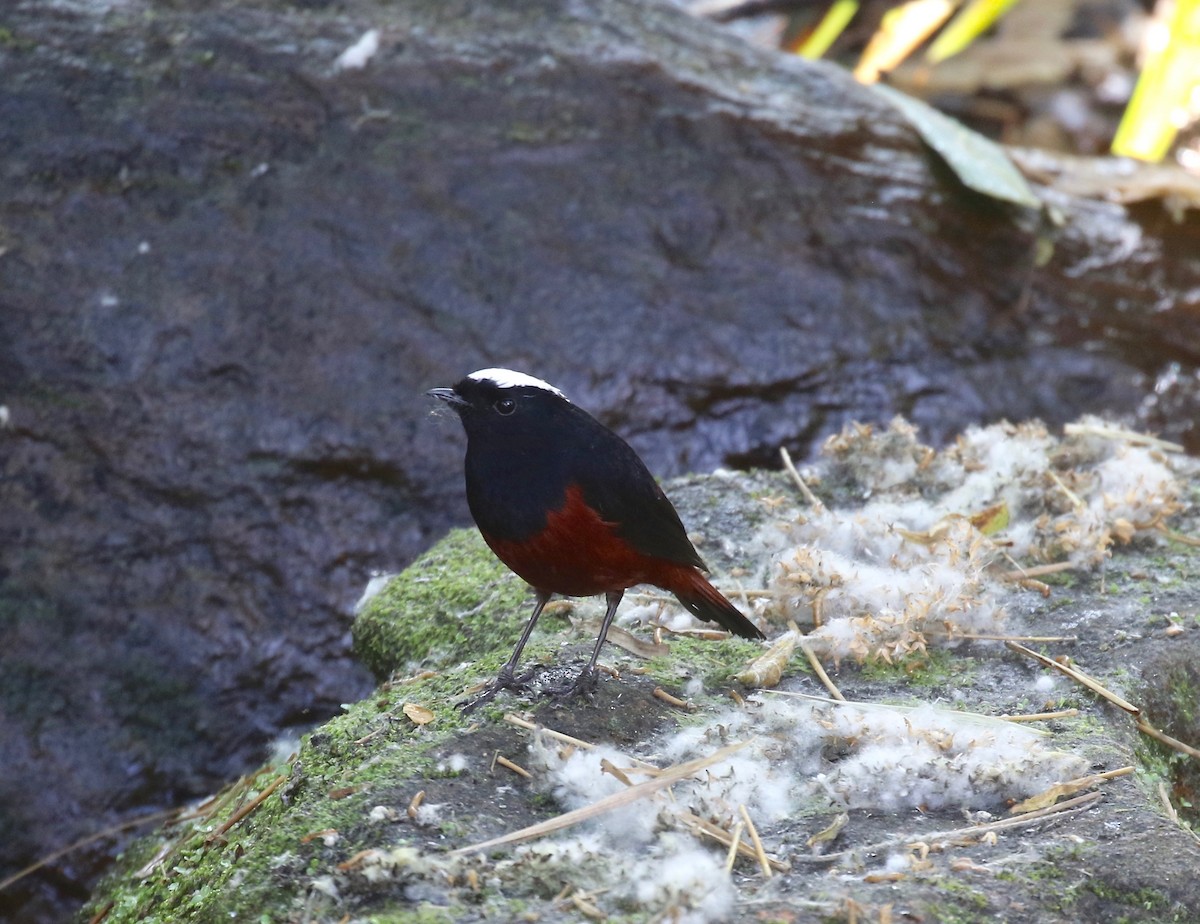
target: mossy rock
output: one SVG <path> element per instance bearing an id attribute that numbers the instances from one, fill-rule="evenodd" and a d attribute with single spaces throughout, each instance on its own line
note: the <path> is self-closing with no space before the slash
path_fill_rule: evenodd
<path id="1" fill-rule="evenodd" d="M 439 668 L 512 648 L 534 603 L 527 586 L 501 564 L 474 529 L 454 530 L 389 583 L 363 607 L 352 627 L 356 655 L 380 678 L 426 668 Z"/>

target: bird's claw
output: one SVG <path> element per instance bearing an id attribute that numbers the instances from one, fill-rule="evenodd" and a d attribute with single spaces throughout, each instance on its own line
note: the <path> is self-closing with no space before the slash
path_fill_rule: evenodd
<path id="1" fill-rule="evenodd" d="M 594 698 L 598 682 L 598 675 L 594 667 L 586 666 L 573 681 L 561 685 L 548 691 L 556 700 L 563 701 L 582 695 L 590 699 Z"/>
<path id="2" fill-rule="evenodd" d="M 531 685 L 530 681 L 539 673 L 536 667 L 516 677 L 511 671 L 504 670 L 481 690 L 477 696 L 458 705 L 459 711 L 464 714 L 470 713 L 480 706 L 493 700 L 500 691 L 509 690 L 520 692 L 527 692 Z M 560 702 L 582 695 L 590 700 L 594 698 L 598 682 L 598 673 L 594 667 L 586 666 L 577 676 L 560 684 L 547 685 L 543 683 L 538 685 L 540 691 Z"/>
<path id="3" fill-rule="evenodd" d="M 504 690 L 510 690 L 521 692 L 528 689 L 529 682 L 537 672 L 535 668 L 519 676 L 514 676 L 510 669 L 503 669 L 497 677 L 485 686 L 478 696 L 459 704 L 458 708 L 461 713 L 466 714 L 495 698 L 498 693 Z"/>

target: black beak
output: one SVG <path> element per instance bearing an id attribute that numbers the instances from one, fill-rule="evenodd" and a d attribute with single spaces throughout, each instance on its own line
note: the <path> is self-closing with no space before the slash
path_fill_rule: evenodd
<path id="1" fill-rule="evenodd" d="M 444 401 L 456 408 L 465 406 L 469 403 L 463 399 L 453 388 L 445 387 L 439 387 L 428 390 L 424 395 L 434 397 Z"/>

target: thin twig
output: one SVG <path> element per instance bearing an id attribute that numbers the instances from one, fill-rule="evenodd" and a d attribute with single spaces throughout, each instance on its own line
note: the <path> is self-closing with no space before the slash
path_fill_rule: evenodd
<path id="1" fill-rule="evenodd" d="M 1155 528 L 1168 539 L 1175 542 L 1192 547 L 1200 547 L 1200 538 L 1189 536 L 1178 532 L 1169 528 L 1163 523 L 1159 522 Z"/>
<path id="2" fill-rule="evenodd" d="M 1017 569 L 1001 573 L 1000 577 L 1005 580 L 1012 581 L 1019 581 L 1041 576 L 1058 573 L 1076 568 L 1075 564 L 1069 560 L 1026 568 L 1021 567 Z"/>
<path id="3" fill-rule="evenodd" d="M 1082 509 L 1085 505 L 1081 498 L 1067 486 L 1053 470 L 1047 470 L 1047 473 L 1056 486 L 1064 493 L 1076 510 Z"/>
<path id="4" fill-rule="evenodd" d="M 74 851 L 110 836 L 151 823 L 165 822 L 169 820 L 181 821 L 202 816 L 202 812 L 198 810 L 184 813 L 181 808 L 172 808 L 125 821 L 103 829 L 65 846 L 43 857 L 0 881 L 0 892 L 43 867 Z"/>
<path id="5" fill-rule="evenodd" d="M 1036 810 L 1051 806 L 1061 798 L 1098 785 L 1116 778 L 1132 774 L 1135 768 L 1130 765 L 1117 769 L 1070 780 L 1053 786 L 1022 801 L 1009 809 L 1009 814 L 1013 816 L 1023 815 Z"/>
<path id="6" fill-rule="evenodd" d="M 604 912 L 592 902 L 585 898 L 583 894 L 577 892 L 570 897 L 572 905 L 586 917 L 596 920 L 605 920 L 606 916 Z"/>
<path id="7" fill-rule="evenodd" d="M 632 786 L 634 785 L 625 772 L 606 758 L 602 758 L 600 764 L 602 772 L 612 775 L 626 786 Z"/>
<path id="8" fill-rule="evenodd" d="M 255 810 L 287 779 L 287 775 L 279 775 L 260 791 L 259 794 L 245 804 L 235 812 L 220 826 L 205 838 L 205 842 L 209 844 L 225 834 Z"/>
<path id="9" fill-rule="evenodd" d="M 827 674 L 806 638 L 800 636 L 799 644 L 818 677 L 833 698 L 839 701 L 845 701 L 845 697 Z"/>
<path id="10" fill-rule="evenodd" d="M 905 715 L 925 707 L 865 701 L 839 700 L 829 697 L 795 691 L 765 689 L 758 692 L 779 696 L 801 699 L 833 706 L 856 708 L 866 712 L 875 711 L 890 712 Z M 994 716 L 962 710 L 955 710 L 937 707 L 938 714 L 949 716 L 955 716 L 976 724 L 989 725 L 997 725 L 1014 720 L 1007 716 Z M 1045 736 L 1050 733 L 1032 726 L 1028 731 L 1036 736 Z M 1074 709 L 1066 712 L 1076 712 Z"/>
<path id="11" fill-rule="evenodd" d="M 673 695 L 657 685 L 652 692 L 652 696 L 668 704 L 687 711 L 693 711 L 694 707 L 691 703 Z"/>
<path id="12" fill-rule="evenodd" d="M 785 469 L 797 485 L 801 493 L 813 509 L 819 513 L 824 512 L 825 506 L 822 502 L 811 490 L 797 470 L 786 447 L 780 446 L 780 452 L 781 458 Z"/>
<path id="13" fill-rule="evenodd" d="M 639 602 L 677 604 L 678 602 L 673 596 L 647 591 L 627 593 L 626 598 Z M 736 593 L 751 597 L 763 597 L 772 598 L 782 596 L 783 592 L 768 587 L 748 588 L 739 587 Z"/>
<path id="14" fill-rule="evenodd" d="M 744 822 L 738 820 L 732 833 L 719 825 L 686 810 L 680 810 L 673 816 L 696 834 L 706 836 L 729 848 L 736 842 L 738 854 L 752 860 L 758 860 L 758 855 L 753 846 L 741 837 L 741 831 L 745 829 Z M 778 872 L 785 872 L 791 868 L 788 863 L 767 856 L 772 869 Z"/>
<path id="15" fill-rule="evenodd" d="M 1019 723 L 1050 720 L 1065 718 L 1074 717 L 1079 715 L 1079 710 L 1075 708 L 1072 708 L 1063 710 L 1031 714 L 1025 714 L 1010 716 L 999 716 L 1005 721 L 1015 723 Z"/>
<path id="16" fill-rule="evenodd" d="M 928 843 L 942 841 L 964 846 L 977 842 L 979 837 L 989 833 L 1025 827 L 1053 816 L 1069 816 L 1084 811 L 1102 798 L 1102 793 L 1097 791 L 1088 793 L 1055 805 L 1019 816 L 971 826 L 909 836 L 899 835 L 886 840 L 866 845 L 860 845 L 834 854 L 812 855 L 798 855 L 795 860 L 816 863 L 837 862 L 848 858 L 881 854 L 892 847 L 902 844 Z"/>
<path id="17" fill-rule="evenodd" d="M 1077 668 L 1068 666 L 1017 643 L 1009 641 L 1005 643 L 1010 649 L 1034 659 L 1046 666 L 1059 671 L 1120 708 L 1135 716 L 1140 715 L 1140 709 L 1109 690 L 1093 678 Z"/>
<path id="18" fill-rule="evenodd" d="M 535 733 L 544 735 L 552 739 L 583 750 L 594 750 L 597 745 L 578 738 L 534 723 L 514 713 L 508 713 L 503 716 L 503 721 L 515 726 Z M 639 770 L 658 772 L 659 768 L 648 762 L 632 756 L 628 758 L 638 765 Z"/>
<path id="19" fill-rule="evenodd" d="M 1064 435 L 1089 435 L 1123 441 L 1133 445 L 1139 445 L 1158 449 L 1162 451 L 1180 453 L 1184 451 L 1184 447 L 1178 444 L 1166 441 L 1148 434 L 1140 433 L 1112 426 L 1090 424 L 1070 423 L 1063 426 Z"/>
<path id="20" fill-rule="evenodd" d="M 501 755 L 496 755 L 495 763 L 509 770 L 526 779 L 533 779 L 533 775 L 526 769 L 507 758 Z"/>
<path id="21" fill-rule="evenodd" d="M 595 748 L 594 744 L 561 732 L 556 731 L 547 727 L 538 725 L 513 713 L 504 714 L 503 720 L 507 723 L 529 731 L 539 732 L 544 735 L 560 742 L 573 745 L 585 750 L 590 750 Z"/>
<path id="22" fill-rule="evenodd" d="M 1200 760 L 1200 750 L 1193 747 L 1154 728 L 1143 718 L 1139 718 L 1137 725 L 1139 731 L 1159 741 L 1165 745 L 1173 749 Z"/>
<path id="23" fill-rule="evenodd" d="M 1180 825 L 1180 819 L 1177 810 L 1171 801 L 1168 789 L 1165 781 L 1160 779 L 1157 784 L 1156 791 L 1162 805 L 1170 820 L 1176 825 Z M 1196 836 L 1193 831 L 1193 836 Z"/>
<path id="24" fill-rule="evenodd" d="M 711 755 L 681 764 L 664 771 L 659 776 L 625 789 L 585 807 L 562 814 L 546 821 L 531 825 L 514 832 L 451 851 L 449 856 L 459 856 L 533 839 L 576 825 L 642 799 L 708 767 L 723 761 L 756 740 L 752 738 L 724 747 Z"/>
<path id="25" fill-rule="evenodd" d="M 735 825 L 730 835 L 730 839 L 725 866 L 726 874 L 731 874 L 741 842 L 741 834 L 744 828 L 744 823 L 739 820 Z"/>
<path id="26" fill-rule="evenodd" d="M 926 629 L 923 634 L 933 637 L 947 637 L 959 640 L 1008 641 L 1042 643 L 1061 642 L 1079 642 L 1079 636 L 1026 636 L 999 634 L 986 634 L 951 632 L 935 629 Z"/>
<path id="27" fill-rule="evenodd" d="M 739 806 L 740 814 L 753 843 L 757 857 L 765 878 L 770 879 L 773 875 L 770 863 L 757 830 L 744 804 Z"/>

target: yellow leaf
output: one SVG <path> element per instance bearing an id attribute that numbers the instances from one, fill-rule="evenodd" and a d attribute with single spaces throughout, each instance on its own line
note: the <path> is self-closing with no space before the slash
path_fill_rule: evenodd
<path id="1" fill-rule="evenodd" d="M 1173 142 L 1179 125 L 1185 122 L 1191 95 L 1200 84 L 1200 0 L 1177 0 L 1166 35 L 1151 50 L 1112 143 L 1112 153 L 1155 162 L 1162 160 Z"/>
<path id="2" fill-rule="evenodd" d="M 1099 774 L 1053 785 L 1047 789 L 1009 808 L 1009 815 L 1018 815 L 1050 807 L 1056 803 L 1060 798 L 1073 795 L 1083 789 L 1089 788 L 1103 782 L 1104 778 Z"/>
<path id="3" fill-rule="evenodd" d="M 876 83 L 881 73 L 890 71 L 911 54 L 913 50 L 942 25 L 955 9 L 955 3 L 950 0 L 910 0 L 885 14 L 879 29 L 871 38 L 854 72 L 854 76 L 862 83 Z"/>
<path id="4" fill-rule="evenodd" d="M 969 516 L 969 521 L 979 532 L 986 536 L 991 536 L 1004 529 L 1010 523 L 1010 513 L 1006 502 L 1001 502 Z"/>
<path id="5" fill-rule="evenodd" d="M 431 723 L 435 718 L 435 714 L 429 709 L 423 706 L 413 703 L 405 703 L 402 712 L 415 724 L 421 726 Z"/>
<path id="6" fill-rule="evenodd" d="M 812 835 L 806 842 L 806 846 L 812 848 L 824 843 L 832 842 L 846 826 L 849 818 L 848 813 L 841 813 L 824 829 L 816 834 Z"/>
<path id="7" fill-rule="evenodd" d="M 750 687 L 771 688 L 777 685 L 795 650 L 799 637 L 798 631 L 790 631 L 780 636 L 766 652 L 756 658 L 737 675 L 738 681 Z"/>
<path id="8" fill-rule="evenodd" d="M 935 64 L 959 53 L 995 23 L 1018 0 L 970 0 L 954 17 L 931 45 L 926 54 L 926 59 L 931 63 Z"/>
<path id="9" fill-rule="evenodd" d="M 805 58 L 814 59 L 821 58 L 837 38 L 845 29 L 857 12 L 859 7 L 857 0 L 836 0 L 826 12 L 824 16 L 810 35 L 796 50 L 797 54 Z"/>

